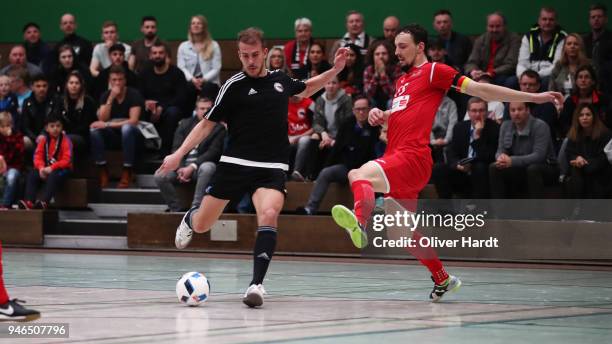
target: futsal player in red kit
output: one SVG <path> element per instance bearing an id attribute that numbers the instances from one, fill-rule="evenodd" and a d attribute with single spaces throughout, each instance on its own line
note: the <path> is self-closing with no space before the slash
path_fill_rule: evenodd
<path id="1" fill-rule="evenodd" d="M 403 28 L 395 39 L 396 49 L 395 53 L 405 74 L 396 81 L 396 89 L 391 108 L 385 111 L 375 108 L 370 111 L 368 119 L 371 125 L 388 124 L 388 143 L 385 153 L 381 158 L 368 162 L 359 168 L 350 171 L 348 175 L 354 198 L 354 211 L 337 204 L 332 210 L 333 217 L 337 224 L 347 230 L 355 246 L 362 248 L 368 244 L 365 229 L 375 204 L 374 192 L 385 193 L 385 196 L 404 202 L 417 199 L 419 193 L 429 181 L 433 165 L 429 143 L 430 134 L 435 114 L 445 93 L 451 88 L 463 93 L 488 100 L 541 103 L 563 101 L 562 94 L 555 92 L 532 94 L 518 91 L 490 84 L 478 83 L 458 73 L 455 69 L 440 63 L 429 63 L 426 57 L 427 32 L 423 27 L 413 24 Z M 448 274 L 432 248 L 428 247 L 407 248 L 431 273 L 435 285 L 429 297 L 435 303 L 447 292 L 460 288 L 461 282 L 457 277 Z M 412 237 L 418 243 L 421 235 L 415 230 Z"/>

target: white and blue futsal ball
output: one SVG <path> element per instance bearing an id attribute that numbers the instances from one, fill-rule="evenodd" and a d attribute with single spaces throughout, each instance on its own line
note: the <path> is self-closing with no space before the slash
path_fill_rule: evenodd
<path id="1" fill-rule="evenodd" d="M 189 306 L 197 306 L 207 301 L 210 295 L 210 284 L 204 274 L 197 272 L 188 272 L 181 277 L 177 283 L 176 288 L 176 293 L 180 302 Z"/>

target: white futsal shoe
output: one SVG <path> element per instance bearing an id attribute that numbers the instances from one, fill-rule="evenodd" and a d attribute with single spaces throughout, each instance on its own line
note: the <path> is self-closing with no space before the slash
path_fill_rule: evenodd
<path id="1" fill-rule="evenodd" d="M 191 241 L 193 236 L 193 231 L 187 222 L 187 220 L 193 211 L 197 209 L 195 207 L 186 212 L 181 222 L 177 228 L 175 238 L 175 245 L 177 249 L 183 249 L 187 247 Z"/>
<path id="2" fill-rule="evenodd" d="M 243 303 L 247 305 L 248 307 L 252 308 L 262 306 L 266 292 L 262 284 L 256 285 L 252 283 L 246 291 L 243 298 Z"/>

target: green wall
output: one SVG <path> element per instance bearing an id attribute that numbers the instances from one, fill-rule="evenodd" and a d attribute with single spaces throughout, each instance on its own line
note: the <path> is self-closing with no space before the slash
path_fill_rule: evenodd
<path id="1" fill-rule="evenodd" d="M 445 8 L 452 10 L 455 21 L 455 29 L 466 34 L 478 34 L 484 31 L 484 15 L 494 10 L 500 10 L 507 15 L 510 29 L 517 32 L 524 32 L 536 19 L 539 7 L 552 4 L 559 12 L 559 21 L 567 31 L 584 32 L 588 30 L 587 14 L 589 5 L 597 0 L 555 0 L 516 0 L 512 1 L 476 0 L 455 1 L 445 0 L 415 1 L 403 0 L 355 0 L 351 1 L 337 0 L 258 0 L 220 0 L 216 1 L 158 0 L 7 0 L 2 6 L 2 19 L 0 23 L 0 42 L 4 43 L 22 41 L 22 26 L 29 21 L 37 22 L 41 27 L 44 40 L 55 41 L 62 37 L 58 27 L 60 15 L 65 12 L 71 12 L 77 15 L 80 33 L 91 40 L 99 41 L 101 23 L 109 18 L 118 22 L 122 39 L 130 41 L 139 38 L 140 16 L 150 14 L 158 18 L 160 35 L 167 40 L 184 40 L 190 15 L 200 13 L 208 17 L 213 37 L 217 39 L 233 39 L 239 30 L 248 26 L 260 26 L 269 38 L 288 38 L 292 36 L 294 18 L 305 16 L 312 20 L 314 35 L 321 38 L 338 37 L 344 33 L 344 16 L 347 10 L 354 9 L 362 11 L 366 16 L 367 33 L 381 35 L 382 20 L 386 15 L 396 14 L 403 23 L 417 22 L 431 29 L 432 14 L 436 9 Z M 612 11 L 612 0 L 603 1 Z"/>

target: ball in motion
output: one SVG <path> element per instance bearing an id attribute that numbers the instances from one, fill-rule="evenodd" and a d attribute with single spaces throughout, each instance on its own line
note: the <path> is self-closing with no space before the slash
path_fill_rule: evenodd
<path id="1" fill-rule="evenodd" d="M 179 279 L 176 286 L 176 293 L 180 302 L 189 306 L 197 306 L 207 301 L 210 295 L 210 283 L 203 273 L 195 272 L 188 272 Z"/>

